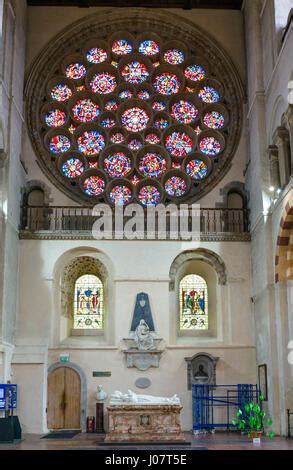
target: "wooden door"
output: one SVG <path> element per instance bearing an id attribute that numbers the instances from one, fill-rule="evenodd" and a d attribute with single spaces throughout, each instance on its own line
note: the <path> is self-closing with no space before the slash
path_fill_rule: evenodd
<path id="1" fill-rule="evenodd" d="M 80 378 L 77 372 L 68 367 L 61 367 L 54 370 L 48 377 L 48 400 L 47 411 L 48 429 L 80 429 L 80 409 L 81 387 Z"/>
<path id="2" fill-rule="evenodd" d="M 80 429 L 80 399 L 81 389 L 80 378 L 77 372 L 69 368 L 65 368 L 65 402 L 64 425 L 64 429 Z"/>

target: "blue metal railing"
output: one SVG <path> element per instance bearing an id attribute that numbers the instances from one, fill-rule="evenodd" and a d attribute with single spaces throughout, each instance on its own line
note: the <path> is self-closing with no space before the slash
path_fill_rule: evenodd
<path id="1" fill-rule="evenodd" d="M 206 431 L 212 431 L 218 428 L 223 428 L 229 431 L 232 427 L 231 421 L 239 407 L 245 415 L 244 405 L 250 401 L 258 400 L 259 396 L 258 386 L 251 384 L 216 385 L 194 384 L 192 386 L 193 416 L 193 430 L 197 432 Z M 219 415 L 219 409 L 225 410 L 225 418 Z"/>

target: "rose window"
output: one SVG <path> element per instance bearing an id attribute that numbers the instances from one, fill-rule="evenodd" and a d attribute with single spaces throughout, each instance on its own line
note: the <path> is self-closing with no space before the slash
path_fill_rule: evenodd
<path id="1" fill-rule="evenodd" d="M 65 56 L 47 81 L 40 108 L 38 152 L 42 160 L 42 168 L 58 180 L 59 187 L 82 203 L 106 202 L 112 205 L 125 205 L 136 201 L 145 207 L 165 203 L 197 200 L 205 189 L 214 186 L 213 182 L 228 165 L 236 148 L 233 123 L 231 116 L 233 98 L 228 97 L 220 75 L 213 72 L 213 63 L 203 56 L 199 56 L 189 46 L 176 40 L 170 41 L 164 40 L 155 33 L 134 34 L 117 32 L 107 40 L 97 38 L 86 42 L 81 48 L 81 53 L 75 51 L 71 55 Z"/>

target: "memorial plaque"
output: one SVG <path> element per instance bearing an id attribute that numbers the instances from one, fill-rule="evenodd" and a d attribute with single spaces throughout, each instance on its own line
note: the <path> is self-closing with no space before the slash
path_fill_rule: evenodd
<path id="1" fill-rule="evenodd" d="M 138 388 L 145 389 L 149 387 L 150 387 L 151 383 L 150 379 L 143 377 L 139 378 L 135 381 L 135 386 Z"/>
<path id="2" fill-rule="evenodd" d="M 138 294 L 137 293 L 135 308 L 132 321 L 131 327 L 131 331 L 134 332 L 142 319 L 146 322 L 148 326 L 150 331 L 155 331 L 154 326 L 152 314 L 148 294 L 142 292 Z"/>
<path id="3" fill-rule="evenodd" d="M 109 371 L 93 371 L 93 377 L 109 377 L 111 376 L 111 372 Z"/>

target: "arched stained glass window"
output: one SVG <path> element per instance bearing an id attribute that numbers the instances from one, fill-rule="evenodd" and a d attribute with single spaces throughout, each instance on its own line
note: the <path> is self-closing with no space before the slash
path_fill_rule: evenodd
<path id="1" fill-rule="evenodd" d="M 97 329 L 102 330 L 104 325 L 104 294 L 103 283 L 97 276 L 86 274 L 78 278 L 75 283 L 74 300 L 74 329 Z"/>
<path id="2" fill-rule="evenodd" d="M 193 274 L 188 274 L 180 282 L 179 289 L 180 321 L 180 330 L 185 330 L 189 331 L 194 330 L 204 330 L 208 329 L 208 290 L 206 281 L 201 276 Z"/>

